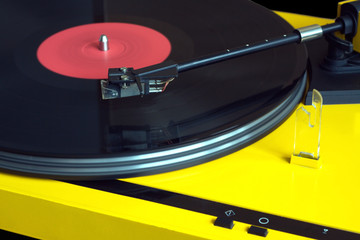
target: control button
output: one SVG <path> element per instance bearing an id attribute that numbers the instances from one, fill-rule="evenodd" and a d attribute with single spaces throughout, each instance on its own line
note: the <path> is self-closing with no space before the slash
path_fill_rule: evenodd
<path id="1" fill-rule="evenodd" d="M 232 219 L 227 217 L 219 217 L 215 220 L 214 225 L 217 226 L 222 227 L 230 229 L 232 229 L 234 225 L 234 223 Z"/>
<path id="2" fill-rule="evenodd" d="M 266 237 L 268 233 L 268 230 L 264 228 L 261 228 L 256 226 L 252 226 L 248 229 L 248 233 L 251 234 L 257 235 L 259 236 Z"/>
<path id="3" fill-rule="evenodd" d="M 259 220 L 259 223 L 263 225 L 265 225 L 269 223 L 269 219 L 265 217 L 261 217 Z"/>

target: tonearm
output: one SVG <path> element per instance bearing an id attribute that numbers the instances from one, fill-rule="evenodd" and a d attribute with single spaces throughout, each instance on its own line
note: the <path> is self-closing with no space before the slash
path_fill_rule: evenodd
<path id="1" fill-rule="evenodd" d="M 360 1 L 347 1 L 339 3 L 339 11 L 337 19 L 333 23 L 322 26 L 316 24 L 309 26 L 296 29 L 293 32 L 270 39 L 265 39 L 261 41 L 253 43 L 249 43 L 239 47 L 208 55 L 203 57 L 180 63 L 166 61 L 162 63 L 139 69 L 134 69 L 130 67 L 110 68 L 108 72 L 108 80 L 101 80 L 101 90 L 103 99 L 111 99 L 146 95 L 152 93 L 159 93 L 164 91 L 169 83 L 178 77 L 180 73 L 230 59 L 293 43 L 301 43 L 326 36 L 330 44 L 329 54 L 324 61 L 323 68 L 329 71 L 344 71 L 342 72 L 360 71 L 360 60 L 358 64 L 351 61 L 360 49 L 356 49 L 360 44 L 355 44 L 360 41 L 360 37 L 356 35 L 358 28 L 360 5 Z"/>

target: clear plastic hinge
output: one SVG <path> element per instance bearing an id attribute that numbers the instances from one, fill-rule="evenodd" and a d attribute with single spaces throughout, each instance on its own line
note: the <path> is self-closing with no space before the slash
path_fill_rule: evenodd
<path id="1" fill-rule="evenodd" d="M 315 168 L 320 168 L 322 164 L 320 157 L 320 145 L 321 121 L 323 101 L 322 94 L 321 96 L 320 92 L 314 89 L 312 95 L 312 105 L 308 107 L 302 106 L 296 110 L 295 129 L 294 145 L 294 149 L 293 153 L 291 157 L 291 163 L 308 167 Z"/>

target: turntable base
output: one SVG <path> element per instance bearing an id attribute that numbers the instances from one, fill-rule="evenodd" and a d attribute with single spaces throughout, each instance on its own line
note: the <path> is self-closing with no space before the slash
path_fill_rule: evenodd
<path id="1" fill-rule="evenodd" d="M 241 215 L 246 212 L 253 216 L 249 221 L 257 221 L 262 228 L 268 229 L 267 239 L 275 240 L 286 239 L 290 240 L 311 239 L 314 233 L 302 229 L 299 234 L 294 234 L 295 229 L 286 229 L 287 226 L 302 226 L 306 222 L 316 229 L 320 229 L 323 239 L 331 239 L 332 231 L 355 232 L 356 237 L 350 240 L 360 239 L 360 196 L 357 190 L 360 185 L 359 171 L 360 167 L 357 151 L 360 140 L 360 103 L 346 105 L 325 105 L 323 111 L 320 154 L 323 162 L 322 169 L 314 169 L 288 164 L 293 149 L 294 115 L 273 132 L 259 141 L 240 151 L 218 160 L 190 168 L 168 173 L 116 181 L 109 181 L 96 185 L 92 188 L 81 182 L 65 182 L 14 175 L 4 173 L 0 173 L 0 229 L 42 239 L 249 239 L 262 239 L 262 237 L 247 233 L 251 224 L 235 221 L 232 230 L 223 227 L 213 226 L 218 215 L 204 213 L 207 206 L 212 206 L 218 210 L 223 207 L 229 215 Z M 279 13 L 296 28 L 315 22 L 323 25 L 329 20 L 284 13 Z M 117 187 L 130 186 L 140 187 L 138 191 L 128 189 L 130 194 L 119 194 Z M 272 225 L 276 220 L 278 224 Z"/>

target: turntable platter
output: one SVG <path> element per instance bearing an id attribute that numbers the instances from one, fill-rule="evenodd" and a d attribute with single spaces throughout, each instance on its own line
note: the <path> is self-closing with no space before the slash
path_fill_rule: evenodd
<path id="1" fill-rule="evenodd" d="M 184 168 L 209 161 L 244 147 L 271 131 L 291 113 L 302 97 L 306 83 L 307 52 L 303 45 L 289 45 L 183 73 L 162 94 L 103 101 L 100 96 L 99 79 L 78 78 L 50 70 L 42 65 L 37 55 L 38 49 L 45 40 L 57 33 L 78 26 L 100 22 L 132 24 L 154 30 L 164 36 L 171 43 L 171 51 L 167 59 L 179 62 L 292 31 L 292 27 L 274 13 L 250 1 L 245 0 L 233 1 L 183 1 L 180 5 L 170 1 L 105 1 L 65 0 L 60 3 L 41 0 L 36 2 L 20 1 L 5 1 L 0 10 L 0 14 L 7 23 L 2 30 L 5 37 L 1 46 L 0 111 L 0 167 L 8 170 L 32 173 L 63 179 L 97 179 L 143 175 Z M 142 52 L 137 50 L 140 62 Z"/>

